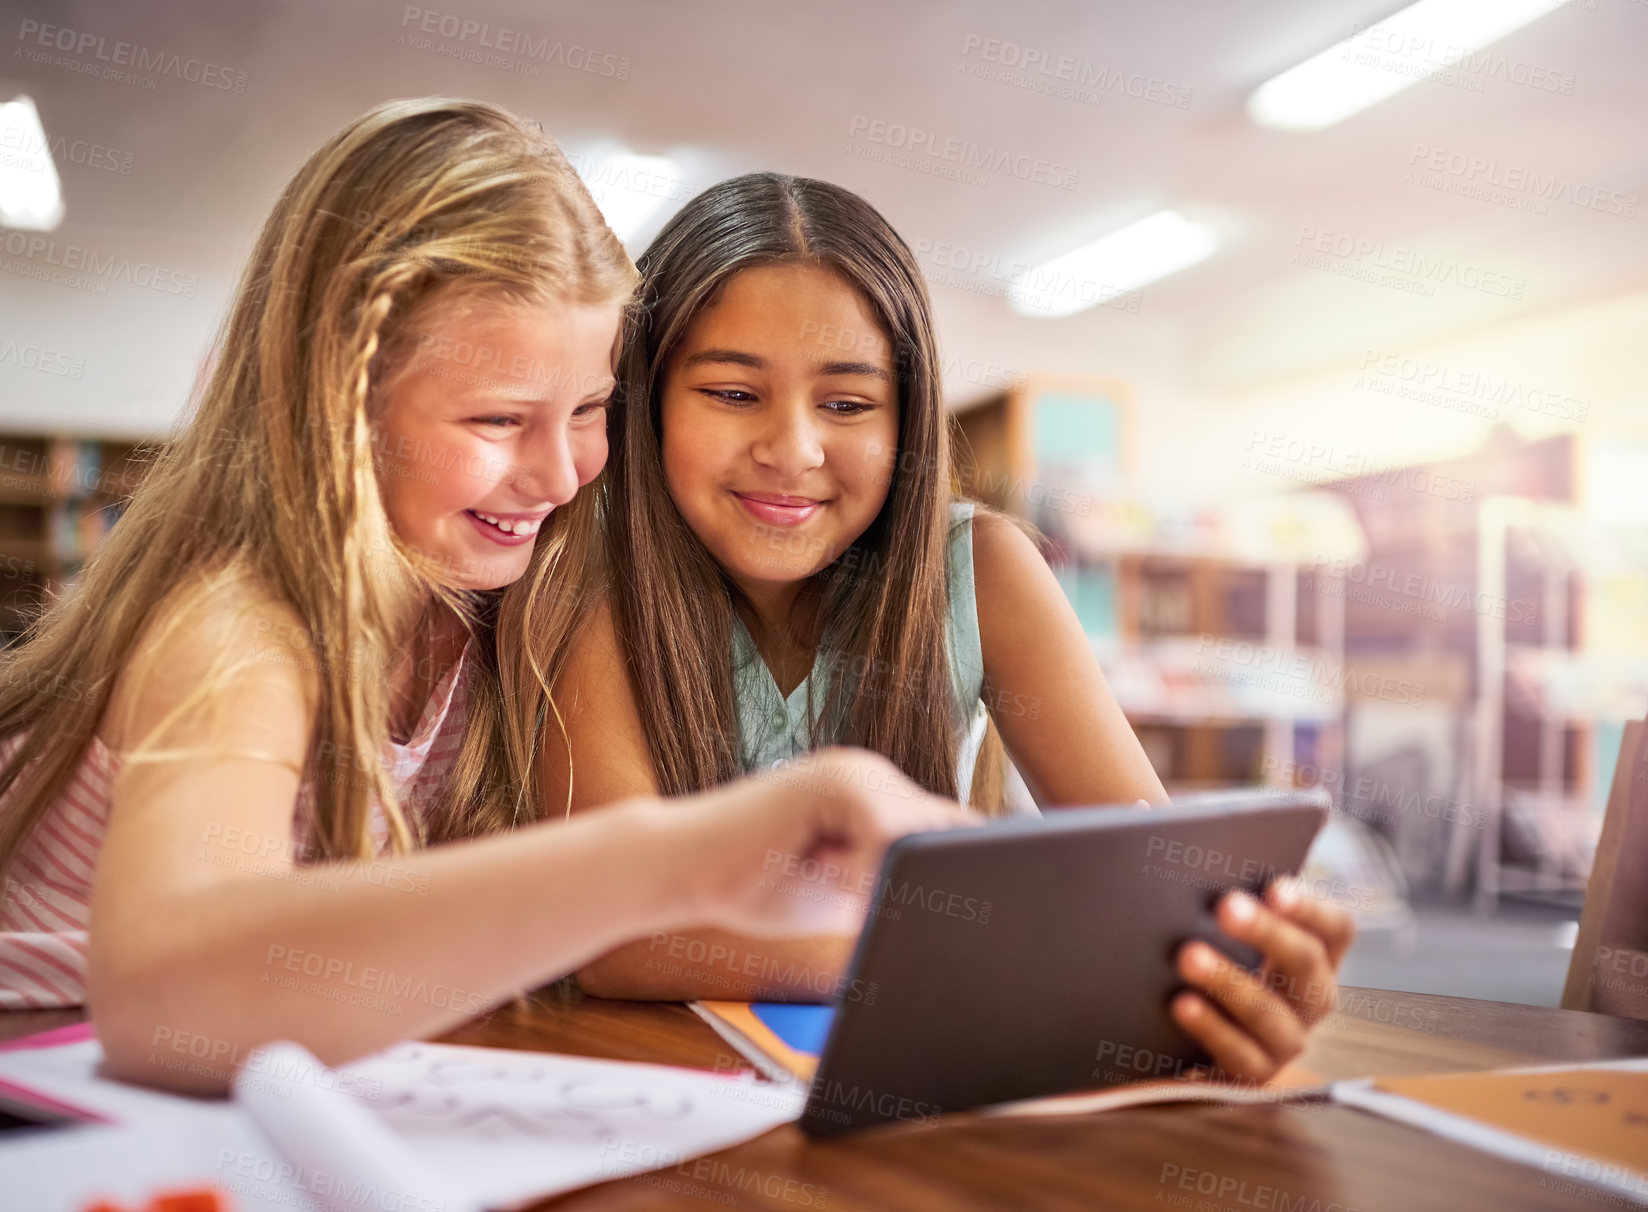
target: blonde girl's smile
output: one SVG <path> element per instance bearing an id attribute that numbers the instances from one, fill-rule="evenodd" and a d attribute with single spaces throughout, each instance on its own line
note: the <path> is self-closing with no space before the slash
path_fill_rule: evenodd
<path id="1" fill-rule="evenodd" d="M 464 511 L 480 524 L 481 531 L 490 540 L 508 546 L 516 546 L 530 541 L 537 534 L 542 523 L 552 510 L 544 510 L 529 514 L 495 514 L 472 509 Z"/>

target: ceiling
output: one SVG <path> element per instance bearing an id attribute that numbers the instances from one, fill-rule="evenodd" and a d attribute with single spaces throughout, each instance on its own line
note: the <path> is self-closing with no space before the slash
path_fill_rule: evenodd
<path id="1" fill-rule="evenodd" d="M 420 35 L 403 2 L 161 3 L 61 0 L 0 5 L 0 91 L 34 96 L 50 138 L 111 148 L 130 172 L 61 162 L 68 218 L 51 239 L 145 259 L 197 284 L 192 297 L 115 281 L 105 293 L 25 275 L 44 269 L 43 253 L 0 264 L 0 336 L 60 347 L 85 365 L 80 377 L 24 368 L 0 352 L 0 416 L 156 432 L 175 417 L 263 213 L 292 170 L 317 143 L 362 109 L 387 97 L 443 92 L 490 99 L 537 118 L 587 165 L 613 142 L 678 157 L 683 195 L 725 176 L 762 167 L 832 179 L 869 197 L 917 250 L 932 280 L 954 400 L 965 401 L 1019 369 L 1149 376 L 1204 396 L 1254 391 L 1363 354 L 1639 290 L 1648 284 L 1648 217 L 1610 214 L 1513 190 L 1491 201 L 1458 195 L 1464 175 L 1410 176 L 1418 146 L 1552 178 L 1581 196 L 1647 195 L 1648 2 L 1579 0 L 1496 44 L 1494 61 L 1447 84 L 1423 83 L 1329 130 L 1305 135 L 1263 131 L 1244 117 L 1243 100 L 1263 80 L 1401 7 L 1403 0 L 1158 0 L 1154 3 L 838 3 L 801 9 L 764 0 L 613 0 L 598 5 L 497 0 L 427 11 L 521 31 L 565 49 L 556 61 L 462 62 L 480 39 Z M 1217 226 L 1225 244 L 1212 259 L 1119 302 L 1055 321 L 1017 316 L 1001 296 L 1013 265 L 1036 262 L 1169 204 Z M 77 44 L 126 42 L 245 75 L 243 92 L 149 71 L 153 87 L 91 77 L 18 35 L 32 21 L 72 30 Z M 964 181 L 883 159 L 894 127 L 917 128 L 1074 179 L 1072 189 L 986 169 Z M 1098 81 L 1073 99 L 986 77 L 993 40 L 1056 60 Z M 1541 80 L 1571 81 L 1571 95 L 1517 82 L 1532 67 Z M 95 66 L 93 51 L 64 57 Z"/>

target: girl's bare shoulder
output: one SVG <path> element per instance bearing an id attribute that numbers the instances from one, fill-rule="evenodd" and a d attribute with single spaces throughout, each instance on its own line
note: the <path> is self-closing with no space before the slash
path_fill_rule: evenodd
<path id="1" fill-rule="evenodd" d="M 1028 524 L 1001 512 L 982 506 L 975 506 L 971 521 L 973 553 L 976 575 L 980 584 L 1015 583 L 1027 572 L 1047 566 L 1034 533 Z"/>
<path id="2" fill-rule="evenodd" d="M 575 688 L 582 694 L 597 699 L 603 689 L 613 689 L 614 675 L 627 689 L 627 663 L 615 616 L 611 588 L 607 586 L 591 594 L 589 608 L 568 642 L 567 657 L 559 682 L 563 688 Z"/>
<path id="3" fill-rule="evenodd" d="M 188 573 L 161 599 L 140 631 L 118 676 L 98 731 L 109 747 L 119 751 L 164 720 L 214 722 L 232 719 L 250 710 L 272 720 L 286 715 L 305 732 L 320 699 L 321 671 L 328 652 L 323 638 L 308 633 L 297 611 L 249 570 L 229 567 Z"/>

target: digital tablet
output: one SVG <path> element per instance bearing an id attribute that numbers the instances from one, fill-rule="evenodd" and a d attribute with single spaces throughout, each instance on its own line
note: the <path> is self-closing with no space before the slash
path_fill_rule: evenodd
<path id="1" fill-rule="evenodd" d="M 1187 939 L 1202 938 L 1250 968 L 1260 957 L 1223 936 L 1212 917 L 1216 899 L 1231 887 L 1258 893 L 1272 878 L 1297 872 L 1331 805 L 1327 792 L 1317 791 L 1242 792 L 1181 798 L 1168 808 L 1115 807 L 1053 810 L 1046 817 L 992 822 L 979 828 L 909 835 L 889 848 L 799 1124 L 809 1135 L 825 1136 L 889 1121 L 924 1122 L 940 1115 L 1004 1101 L 1181 1073 L 1207 1060 L 1201 1048 L 1171 1021 L 1167 1003 L 1184 984 L 1175 969 L 1174 954 Z"/>

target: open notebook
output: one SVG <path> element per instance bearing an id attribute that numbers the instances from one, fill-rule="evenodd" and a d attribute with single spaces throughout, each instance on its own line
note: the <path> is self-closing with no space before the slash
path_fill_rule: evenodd
<path id="1" fill-rule="evenodd" d="M 243 1211 L 395 1208 L 411 1212 L 469 1212 L 508 1208 L 609 1179 L 680 1166 L 690 1159 L 748 1140 L 797 1117 L 802 1101 L 795 1091 L 743 1076 L 524 1051 L 421 1043 L 403 1043 L 342 1069 L 328 1069 L 296 1044 L 278 1043 L 257 1050 L 241 1069 L 231 1099 L 190 1098 L 132 1086 L 100 1076 L 101 1048 L 84 1025 L 9 1045 L 0 1050 L 0 1104 L 24 1113 L 84 1120 L 84 1124 L 0 1134 L 0 1185 L 8 1207 L 76 1212 L 97 1197 L 141 1201 L 160 1188 L 212 1184 L 231 1193 Z"/>
<path id="2" fill-rule="evenodd" d="M 1335 1100 L 1400 1121 L 1469 1146 L 1539 1169 L 1539 1188 L 1561 1194 L 1582 1194 L 1595 1201 L 1599 1190 L 1648 1206 L 1648 1057 L 1499 1071 L 1369 1079 L 1335 1084 Z"/>

